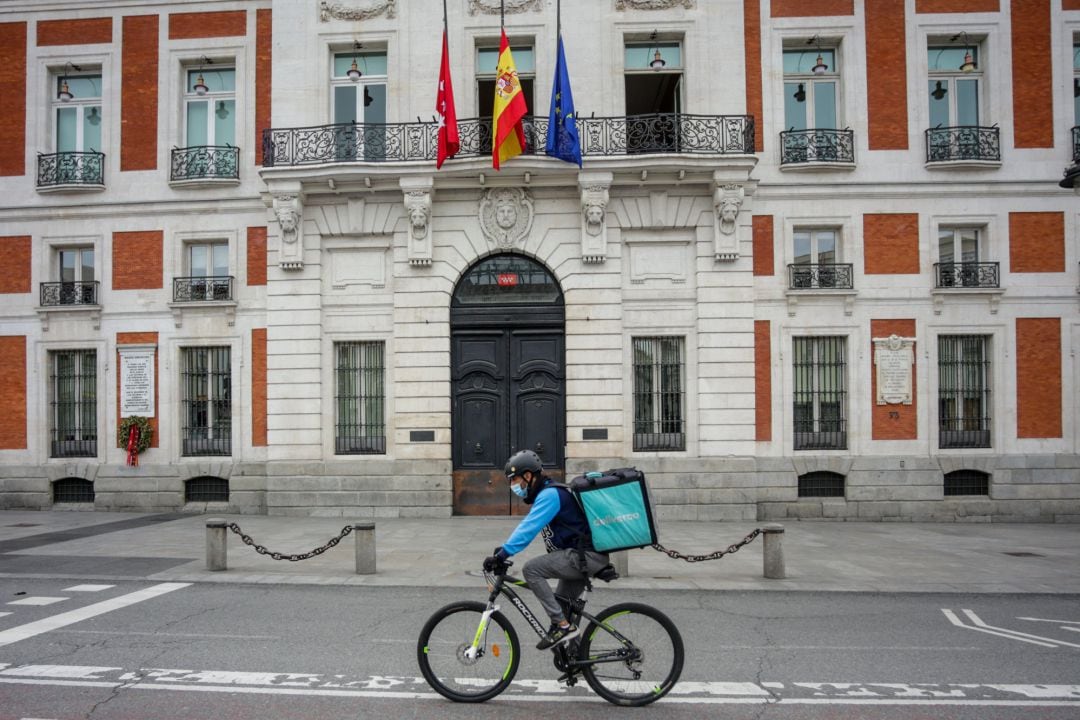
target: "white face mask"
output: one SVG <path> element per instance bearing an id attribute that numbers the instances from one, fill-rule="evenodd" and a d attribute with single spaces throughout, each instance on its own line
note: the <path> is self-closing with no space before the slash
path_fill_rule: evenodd
<path id="1" fill-rule="evenodd" d="M 511 485 L 511 489 L 514 494 L 521 498 L 527 497 L 528 491 L 527 486 L 521 485 L 515 482 Z"/>

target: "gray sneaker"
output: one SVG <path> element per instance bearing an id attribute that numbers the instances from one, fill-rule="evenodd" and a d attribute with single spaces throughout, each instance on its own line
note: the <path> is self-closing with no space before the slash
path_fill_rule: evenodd
<path id="1" fill-rule="evenodd" d="M 580 635 L 581 631 L 576 625 L 570 624 L 564 627 L 554 622 L 549 629 L 548 633 L 537 643 L 536 648 L 540 650 L 548 649 L 556 646 Z"/>

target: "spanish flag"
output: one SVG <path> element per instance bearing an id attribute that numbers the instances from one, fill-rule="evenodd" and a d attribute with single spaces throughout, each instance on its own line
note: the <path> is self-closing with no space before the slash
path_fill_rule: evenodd
<path id="1" fill-rule="evenodd" d="M 494 97 L 492 154 L 494 169 L 499 170 L 502 163 L 522 153 L 526 145 L 522 121 L 528 111 L 505 31 L 502 31 Z"/>

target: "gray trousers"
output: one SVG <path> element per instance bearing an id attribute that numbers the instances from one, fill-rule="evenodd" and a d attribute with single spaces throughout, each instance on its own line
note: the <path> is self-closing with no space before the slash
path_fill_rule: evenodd
<path id="1" fill-rule="evenodd" d="M 578 598 L 585 590 L 587 577 L 591 577 L 610 562 L 607 554 L 590 551 L 584 552 L 586 568 L 583 568 L 578 550 L 567 549 L 554 551 L 527 561 L 522 569 L 522 574 L 554 624 L 565 619 L 563 610 L 546 579 L 555 578 L 559 580 L 556 592 L 567 597 Z"/>

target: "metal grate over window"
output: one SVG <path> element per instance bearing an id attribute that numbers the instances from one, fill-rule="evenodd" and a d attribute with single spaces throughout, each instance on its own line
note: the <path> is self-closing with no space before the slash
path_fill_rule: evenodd
<path id="1" fill-rule="evenodd" d="M 189 479 L 185 483 L 185 502 L 229 502 L 229 483 L 227 479 L 210 476 L 204 476 Z"/>
<path id="2" fill-rule="evenodd" d="M 985 496 L 989 495 L 989 474 L 975 470 L 957 470 L 944 475 L 944 496 L 981 495 Z"/>
<path id="3" fill-rule="evenodd" d="M 336 413 L 335 440 L 335 454 L 386 454 L 385 425 L 385 388 L 384 343 L 380 341 L 364 342 L 344 342 L 335 344 L 336 365 L 335 370 Z"/>
<path id="4" fill-rule="evenodd" d="M 798 497 L 845 497 L 845 477 L 837 473 L 828 471 L 814 471 L 798 476 Z"/>
<path id="5" fill-rule="evenodd" d="M 938 337 L 939 386 L 938 391 L 939 421 L 939 445 L 943 448 L 991 448 L 989 336 L 972 335 L 942 336 Z"/>
<path id="6" fill-rule="evenodd" d="M 793 337 L 793 364 L 794 386 L 793 398 L 794 450 L 827 449 L 846 449 L 846 338 L 841 336 Z"/>
<path id="7" fill-rule="evenodd" d="M 633 400 L 634 422 L 633 451 L 685 451 L 685 339 L 681 337 L 640 337 L 632 339 L 633 353 Z"/>
<path id="8" fill-rule="evenodd" d="M 182 452 L 184 456 L 231 455 L 231 364 L 229 347 L 191 347 L 182 349 L 181 368 L 182 406 Z"/>
<path id="9" fill-rule="evenodd" d="M 95 457 L 97 453 L 96 355 L 95 350 L 70 350 L 50 352 L 50 400 L 51 428 L 50 457 Z"/>
<path id="10" fill-rule="evenodd" d="M 95 499 L 94 485 L 91 481 L 79 478 L 70 477 L 58 480 L 53 483 L 53 503 L 93 503 Z"/>

